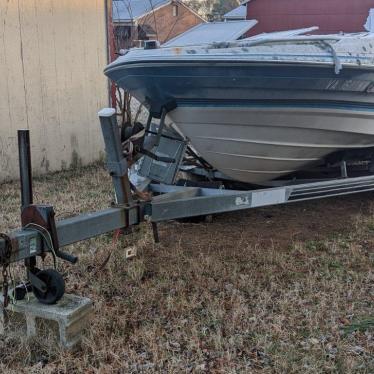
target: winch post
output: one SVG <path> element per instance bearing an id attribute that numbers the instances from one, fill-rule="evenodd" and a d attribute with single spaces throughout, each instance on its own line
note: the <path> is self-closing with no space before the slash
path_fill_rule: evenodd
<path id="1" fill-rule="evenodd" d="M 117 122 L 115 110 L 111 108 L 105 108 L 98 113 L 104 140 L 107 158 L 107 168 L 112 178 L 116 196 L 116 203 L 121 204 L 132 205 L 133 202 L 128 174 L 128 165 L 126 160 L 123 155 L 119 129 Z"/>
<path id="2" fill-rule="evenodd" d="M 33 199 L 32 176 L 31 162 L 30 139 L 30 135 L 29 130 L 22 129 L 24 130 L 18 130 L 18 140 L 19 162 L 20 177 L 21 193 L 21 203 L 22 209 L 29 205 L 33 204 Z"/>
<path id="3" fill-rule="evenodd" d="M 21 193 L 21 212 L 29 205 L 33 204 L 32 174 L 31 159 L 30 136 L 30 131 L 26 129 L 18 130 L 18 140 L 19 162 L 20 177 Z M 37 257 L 33 256 L 25 259 L 25 265 L 27 269 L 29 277 L 29 271 L 34 269 L 36 265 L 36 258 Z"/>

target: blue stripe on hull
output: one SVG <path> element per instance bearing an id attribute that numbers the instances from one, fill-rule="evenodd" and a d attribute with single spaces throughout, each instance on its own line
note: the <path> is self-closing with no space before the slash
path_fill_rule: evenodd
<path id="1" fill-rule="evenodd" d="M 321 103 L 328 103 L 328 105 L 358 105 L 364 108 L 374 108 L 374 70 L 367 67 L 344 67 L 339 76 L 335 74 L 333 66 L 327 65 L 274 64 L 234 63 L 221 63 L 217 62 L 207 63 L 165 63 L 156 64 L 148 63 L 142 65 L 130 64 L 107 70 L 106 74 L 142 102 L 146 103 L 155 114 L 159 113 L 162 106 L 185 105 L 190 101 L 202 105 L 207 105 L 211 102 L 220 102 L 225 101 L 241 103 L 247 101 L 281 101 L 283 106 L 285 101 L 289 101 L 292 106 L 300 101 L 320 107 Z"/>
<path id="2" fill-rule="evenodd" d="M 284 100 L 249 100 L 200 100 L 198 99 L 194 100 L 177 100 L 177 106 L 184 107 L 231 107 L 236 108 L 240 107 L 255 108 L 275 108 L 282 109 L 280 108 L 321 109 L 333 109 L 355 111 L 374 112 L 374 104 L 369 103 L 339 102 L 314 101 Z"/>

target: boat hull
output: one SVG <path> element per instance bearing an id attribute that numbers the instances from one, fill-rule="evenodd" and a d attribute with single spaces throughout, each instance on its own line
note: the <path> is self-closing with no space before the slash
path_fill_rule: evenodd
<path id="1" fill-rule="evenodd" d="M 154 116 L 159 116 L 164 106 L 169 110 L 168 116 L 202 156 L 217 169 L 231 178 L 248 183 L 262 183 L 308 167 L 319 162 L 326 156 L 338 150 L 372 147 L 374 143 L 374 70 L 371 66 L 345 66 L 337 75 L 333 65 L 325 64 L 270 62 L 216 61 L 138 62 L 113 67 L 107 70 L 106 74 L 148 106 Z"/>
<path id="2" fill-rule="evenodd" d="M 287 107 L 255 106 L 238 107 L 224 106 L 181 106 L 168 113 L 169 118 L 177 127 L 191 142 L 194 147 L 210 164 L 229 177 L 243 182 L 259 184 L 317 164 L 326 156 L 340 150 L 355 149 L 374 147 L 374 112 L 328 108 Z"/>

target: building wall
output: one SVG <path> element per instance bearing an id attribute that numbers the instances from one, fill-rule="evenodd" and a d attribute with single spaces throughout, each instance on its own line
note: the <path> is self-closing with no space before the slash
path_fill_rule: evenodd
<path id="1" fill-rule="evenodd" d="M 25 128 L 30 130 L 32 148 L 33 170 L 34 174 L 58 170 L 79 164 L 87 164 L 100 158 L 103 147 L 97 113 L 104 106 L 108 106 L 108 83 L 102 72 L 107 62 L 107 54 L 105 8 L 105 0 L 0 0 L 0 157 L 0 182 L 18 177 L 17 129 Z"/>
<path id="2" fill-rule="evenodd" d="M 163 43 L 199 24 L 205 22 L 200 17 L 186 7 L 176 2 L 157 9 L 152 13 L 146 15 L 138 20 L 138 24 L 149 24 L 156 32 L 158 40 Z M 178 16 L 173 16 L 173 9 L 174 3 L 178 8 Z"/>
<path id="3" fill-rule="evenodd" d="M 277 31 L 315 26 L 321 27 L 318 33 L 322 34 L 327 33 L 337 33 L 341 31 L 348 32 L 357 32 L 364 31 L 363 26 L 368 16 L 370 8 L 374 8 L 374 0 L 315 0 L 311 1 L 307 0 L 252 0 L 248 3 L 247 10 L 247 19 L 257 19 L 259 22 L 257 26 L 250 30 L 249 35 L 254 35 L 259 33 Z"/>

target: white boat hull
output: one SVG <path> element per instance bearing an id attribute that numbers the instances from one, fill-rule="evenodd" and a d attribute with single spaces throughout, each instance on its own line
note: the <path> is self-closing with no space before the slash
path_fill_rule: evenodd
<path id="1" fill-rule="evenodd" d="M 374 147 L 374 112 L 367 110 L 345 110 L 333 108 L 258 107 L 248 107 L 216 106 L 212 107 L 200 106 L 181 106 L 168 113 L 169 118 L 190 141 L 194 148 L 215 168 L 233 179 L 249 183 L 262 183 L 311 166 L 335 151 L 360 148 Z"/>
<path id="2" fill-rule="evenodd" d="M 363 34 L 347 36 L 313 36 L 239 42 L 180 48 L 161 48 L 153 50 L 132 50 L 107 67 L 106 74 L 148 107 L 153 117 L 159 118 L 165 109 L 171 119 L 201 155 L 218 170 L 230 177 L 244 182 L 259 183 L 280 177 L 322 162 L 323 158 L 339 150 L 360 149 L 374 146 L 374 36 Z"/>

